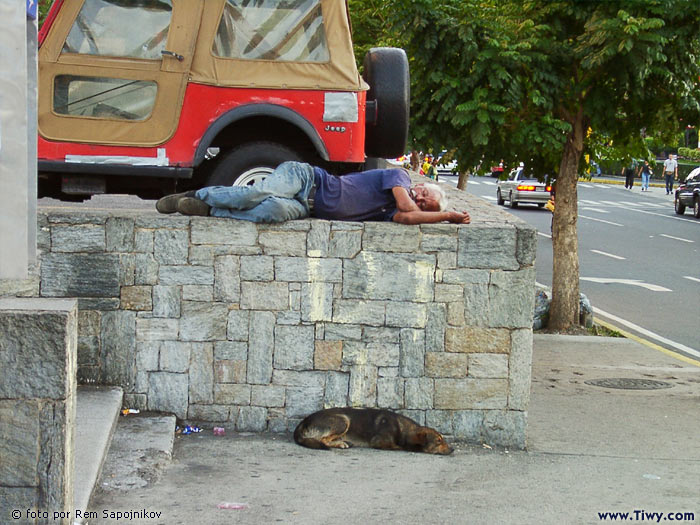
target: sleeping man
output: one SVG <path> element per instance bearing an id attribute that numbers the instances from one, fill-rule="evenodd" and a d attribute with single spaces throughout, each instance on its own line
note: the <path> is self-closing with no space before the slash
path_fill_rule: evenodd
<path id="1" fill-rule="evenodd" d="M 353 221 L 392 221 L 404 224 L 435 223 L 445 221 L 461 224 L 469 224 L 471 218 L 467 212 L 446 211 L 447 200 L 443 191 L 438 185 L 429 183 L 411 186 L 411 179 L 405 169 L 379 169 L 339 176 L 332 175 L 321 168 L 298 162 L 284 162 L 265 179 L 249 186 L 212 186 L 189 192 L 169 195 L 158 200 L 155 208 L 161 213 L 179 213 L 189 215 L 223 217 L 265 223 L 282 222 L 311 216 L 323 219 Z M 309 202 L 313 200 L 313 212 Z"/>

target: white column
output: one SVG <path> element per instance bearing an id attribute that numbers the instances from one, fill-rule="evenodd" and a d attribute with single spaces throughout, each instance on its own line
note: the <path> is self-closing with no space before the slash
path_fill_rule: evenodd
<path id="1" fill-rule="evenodd" d="M 16 0 L 0 0 L 0 278 L 13 279 L 26 279 L 29 260 L 28 245 L 29 186 L 28 161 L 29 156 L 28 139 L 29 130 L 27 104 L 27 15 L 25 2 Z"/>

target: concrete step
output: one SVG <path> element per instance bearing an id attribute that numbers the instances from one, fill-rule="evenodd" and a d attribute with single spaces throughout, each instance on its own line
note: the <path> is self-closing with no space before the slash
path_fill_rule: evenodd
<path id="1" fill-rule="evenodd" d="M 87 510 L 89 502 L 103 466 L 116 426 L 122 402 L 123 394 L 121 387 L 79 386 L 77 393 L 77 400 L 74 457 L 74 509 L 82 511 Z M 83 519 L 76 519 L 74 523 L 83 523 Z"/>
<path id="2" fill-rule="evenodd" d="M 115 431 L 98 486 L 89 510 L 101 513 L 100 500 L 110 493 L 137 490 L 159 481 L 163 471 L 171 462 L 173 449 L 176 420 L 175 416 L 152 413 L 139 413 L 120 417 Z"/>

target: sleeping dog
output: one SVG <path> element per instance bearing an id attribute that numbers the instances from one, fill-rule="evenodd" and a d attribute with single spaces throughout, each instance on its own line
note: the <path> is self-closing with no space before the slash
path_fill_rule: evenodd
<path id="1" fill-rule="evenodd" d="M 431 428 L 422 426 L 409 418 L 385 409 L 343 407 L 318 411 L 306 417 L 295 429 L 294 439 L 297 444 L 313 449 L 348 448 L 354 446 L 375 448 L 389 450 L 402 450 L 444 455 L 451 454 L 453 450 L 440 433 Z"/>

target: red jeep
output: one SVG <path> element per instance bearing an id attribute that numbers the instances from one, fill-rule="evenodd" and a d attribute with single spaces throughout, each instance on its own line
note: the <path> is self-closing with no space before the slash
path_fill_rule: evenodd
<path id="1" fill-rule="evenodd" d="M 353 52 L 347 3 L 343 0 L 56 0 L 39 34 L 39 194 L 65 197 L 118 192 L 153 197 L 178 190 L 218 184 L 246 184 L 264 176 L 284 160 L 303 160 L 338 173 L 360 168 L 366 157 L 395 157 L 404 153 L 408 129 L 409 83 L 408 63 L 403 49 L 374 48 L 364 57 L 363 78 L 359 75 Z"/>

